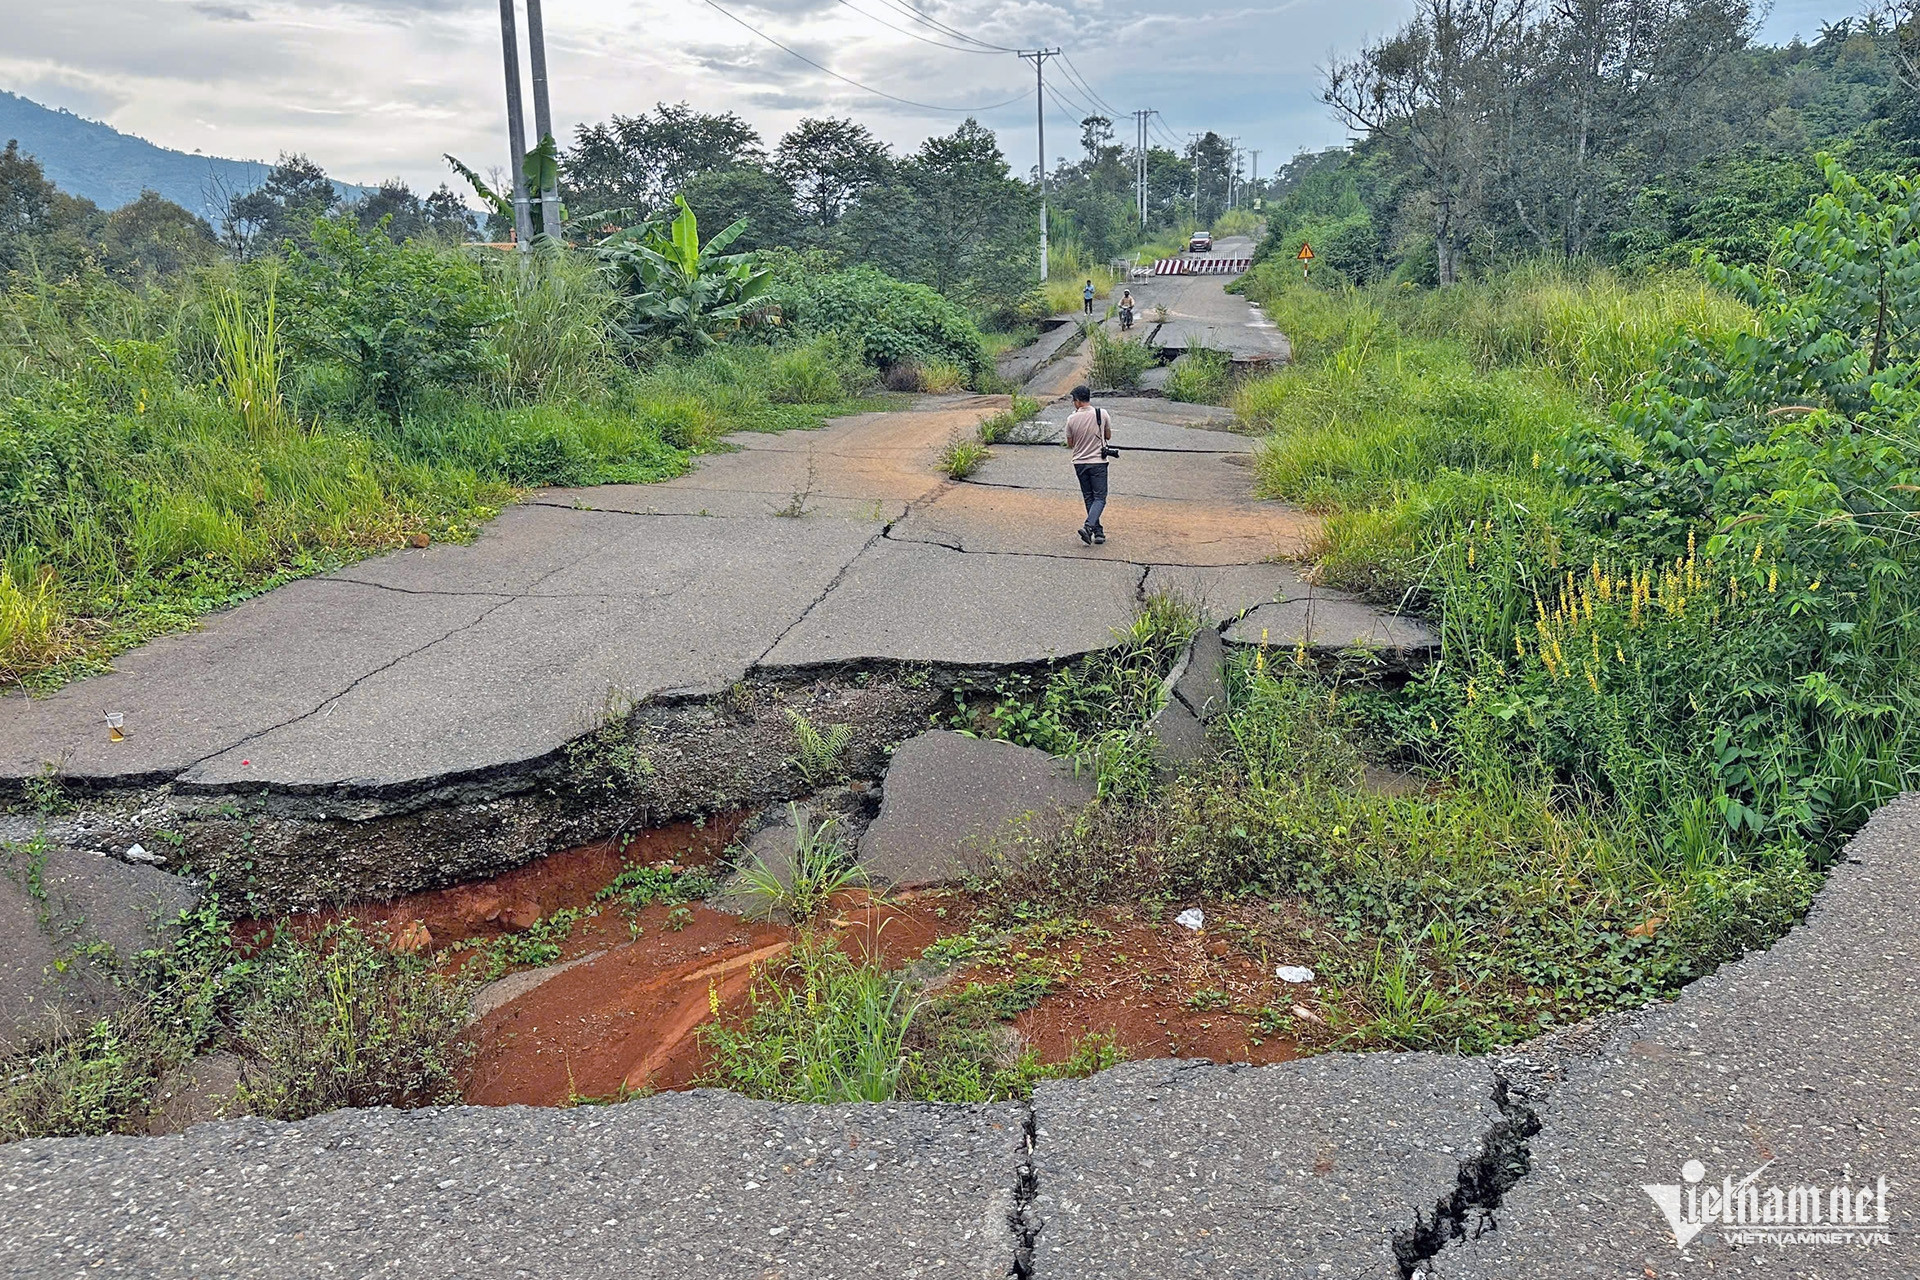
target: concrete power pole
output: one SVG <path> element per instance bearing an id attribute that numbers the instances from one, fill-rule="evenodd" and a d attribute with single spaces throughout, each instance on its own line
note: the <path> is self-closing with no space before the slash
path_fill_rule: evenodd
<path id="1" fill-rule="evenodd" d="M 540 0 L 526 0 L 535 120 L 536 146 L 552 135 L 552 131 L 543 25 Z M 561 211 L 557 183 L 545 184 L 539 193 L 542 234 L 558 238 L 561 231 Z"/>
<path id="2" fill-rule="evenodd" d="M 1253 189 L 1256 202 L 1260 200 L 1259 184 L 1258 160 L 1262 149 L 1251 149 L 1249 154 L 1252 158 L 1252 168 L 1250 184 Z"/>
<path id="3" fill-rule="evenodd" d="M 1147 155 L 1149 148 L 1148 123 L 1151 117 L 1160 113 L 1153 109 L 1141 109 L 1133 112 L 1136 122 L 1136 151 L 1135 155 L 1136 199 L 1139 222 L 1143 230 L 1148 220 L 1148 162 Z"/>
<path id="4" fill-rule="evenodd" d="M 1040 199 L 1039 239 L 1039 281 L 1044 284 L 1048 279 L 1048 220 L 1044 128 L 1044 63 L 1049 58 L 1060 55 L 1060 48 L 1017 51 L 1017 56 L 1033 62 L 1036 69 L 1036 95 L 1038 134 L 1038 184 Z"/>
<path id="5" fill-rule="evenodd" d="M 500 8 L 505 72 L 510 175 L 512 183 L 512 201 L 517 247 L 521 253 L 531 252 L 533 235 L 524 170 L 525 152 L 525 130 L 521 94 L 520 71 L 513 0 L 500 0 Z"/>

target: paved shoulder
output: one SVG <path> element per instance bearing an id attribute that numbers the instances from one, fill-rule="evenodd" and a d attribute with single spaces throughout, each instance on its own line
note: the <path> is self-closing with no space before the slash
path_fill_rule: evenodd
<path id="1" fill-rule="evenodd" d="M 1724 968 L 1619 1033 L 1597 1058 L 1573 1061 L 1540 1110 L 1543 1129 L 1532 1141 L 1531 1171 L 1508 1193 L 1498 1229 L 1435 1259 L 1437 1275 L 1482 1280 L 1639 1276 L 1886 1278 L 1920 1275 L 1920 1223 L 1911 1171 L 1920 1155 L 1920 978 L 1920 927 L 1915 921 L 1914 884 L 1920 873 L 1920 795 L 1889 803 L 1850 845 L 1807 921 L 1770 948 Z"/>
<path id="2" fill-rule="evenodd" d="M 1128 1064 L 1084 1081 L 1043 1083 L 1035 1096 L 1036 1237 L 1032 1275 L 1045 1279 L 1337 1277 L 1400 1280 L 1397 1244 L 1456 1194 L 1461 1173 L 1503 1121 L 1492 1077 L 1484 1063 L 1424 1054 L 1333 1055 L 1265 1068 L 1168 1061 Z"/>
<path id="3" fill-rule="evenodd" d="M 0 1251 L 10 1275 L 309 1278 L 314 1276 L 723 1278 L 883 1276 L 999 1280 L 1015 1252 L 1011 1222 L 1026 1151 L 1023 1107 L 781 1106 L 705 1091 L 582 1109 L 475 1108 L 337 1113 L 295 1125 L 252 1120 L 199 1126 L 176 1138 L 28 1142 L 0 1148 Z"/>

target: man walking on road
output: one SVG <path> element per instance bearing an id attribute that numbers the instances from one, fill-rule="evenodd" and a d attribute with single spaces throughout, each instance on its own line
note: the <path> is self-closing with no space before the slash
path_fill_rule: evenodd
<path id="1" fill-rule="evenodd" d="M 1096 290 L 1093 281 L 1089 278 L 1086 282 L 1083 291 L 1084 313 L 1090 316 L 1094 313 L 1094 305 Z"/>
<path id="2" fill-rule="evenodd" d="M 1108 495 L 1108 456 L 1114 452 L 1108 446 L 1111 436 L 1110 416 L 1104 411 L 1090 406 L 1090 389 L 1083 384 L 1071 391 L 1074 408 L 1066 423 L 1066 440 L 1086 509 L 1086 519 L 1077 534 L 1085 545 L 1103 544 L 1105 540 L 1102 518 Z"/>

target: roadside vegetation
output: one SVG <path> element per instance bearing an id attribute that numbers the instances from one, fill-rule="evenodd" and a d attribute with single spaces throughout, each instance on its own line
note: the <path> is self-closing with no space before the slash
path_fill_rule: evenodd
<path id="1" fill-rule="evenodd" d="M 215 1114 L 254 1114 L 291 1121 L 344 1106 L 423 1106 L 459 1101 L 458 1071 L 466 1055 L 467 987 L 345 920 L 307 936 L 276 929 L 245 948 L 235 945 L 217 893 L 211 891 L 181 920 L 173 944 L 130 959 L 122 974 L 127 998 L 116 1010 L 91 1022 L 67 1027 L 44 1046 L 9 1060 L 0 1087 L 0 1139 L 146 1132 L 193 1065 L 224 1058 L 219 1096 L 205 1096 L 199 1119 Z"/>
<path id="2" fill-rule="evenodd" d="M 1310 935 L 1325 984 L 1310 1021 L 1289 1014 L 1276 1024 L 1311 1043 L 1486 1048 L 1570 1019 L 1651 999 L 1779 934 L 1802 914 L 1836 848 L 1880 802 L 1920 783 L 1920 601 L 1914 594 L 1920 359 L 1903 318 L 1920 307 L 1907 263 L 1920 248 L 1920 184 L 1895 176 L 1860 182 L 1834 166 L 1830 193 L 1780 239 L 1772 273 L 1707 265 L 1705 279 L 1533 270 L 1436 294 L 1310 286 L 1276 263 L 1247 285 L 1295 341 L 1300 363 L 1237 392 L 1242 418 L 1267 435 L 1256 462 L 1263 491 L 1329 514 L 1313 570 L 1321 580 L 1430 617 L 1443 638 L 1442 658 L 1399 688 L 1322 670 L 1289 650 L 1254 652 L 1239 670 L 1219 762 L 1126 812 L 1097 811 L 1007 879 L 1006 889 L 1041 903 L 1257 896 Z M 1399 773 L 1413 785 L 1381 788 L 1378 774 Z"/>

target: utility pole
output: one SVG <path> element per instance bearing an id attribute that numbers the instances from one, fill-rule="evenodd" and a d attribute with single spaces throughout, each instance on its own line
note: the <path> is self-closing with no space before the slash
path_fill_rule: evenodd
<path id="1" fill-rule="evenodd" d="M 542 0 L 526 0 L 535 120 L 536 146 L 552 136 L 552 129 L 541 4 Z M 561 231 L 561 211 L 556 182 L 544 184 L 539 194 L 542 234 L 558 238 Z"/>
<path id="2" fill-rule="evenodd" d="M 500 0 L 500 7 L 506 87 L 507 114 L 512 201 L 517 246 L 520 253 L 530 253 L 532 246 L 532 226 L 524 171 L 525 149 L 525 134 L 515 16 L 513 0 Z"/>
<path id="3" fill-rule="evenodd" d="M 1251 186 L 1252 186 L 1256 203 L 1260 200 L 1258 161 L 1261 149 L 1251 149 L 1252 165 Z"/>
<path id="4" fill-rule="evenodd" d="M 1061 55 L 1061 48 L 1040 48 L 1033 50 L 1017 51 L 1017 57 L 1034 62 L 1036 70 L 1036 96 L 1038 131 L 1038 168 L 1037 172 L 1040 201 L 1039 238 L 1039 281 L 1044 284 L 1048 279 L 1048 263 L 1047 194 L 1044 133 L 1044 104 L 1045 100 L 1044 65 L 1046 59 Z"/>
<path id="5" fill-rule="evenodd" d="M 1229 161 L 1227 179 L 1227 208 L 1232 209 L 1235 205 L 1235 200 L 1240 152 L 1237 135 L 1228 139 L 1229 149 Z"/>
<path id="6" fill-rule="evenodd" d="M 1135 154 L 1136 198 L 1139 222 L 1143 230 L 1147 223 L 1148 217 L 1148 121 L 1159 112 L 1153 109 L 1139 109 L 1132 113 L 1136 121 L 1136 150 Z"/>

